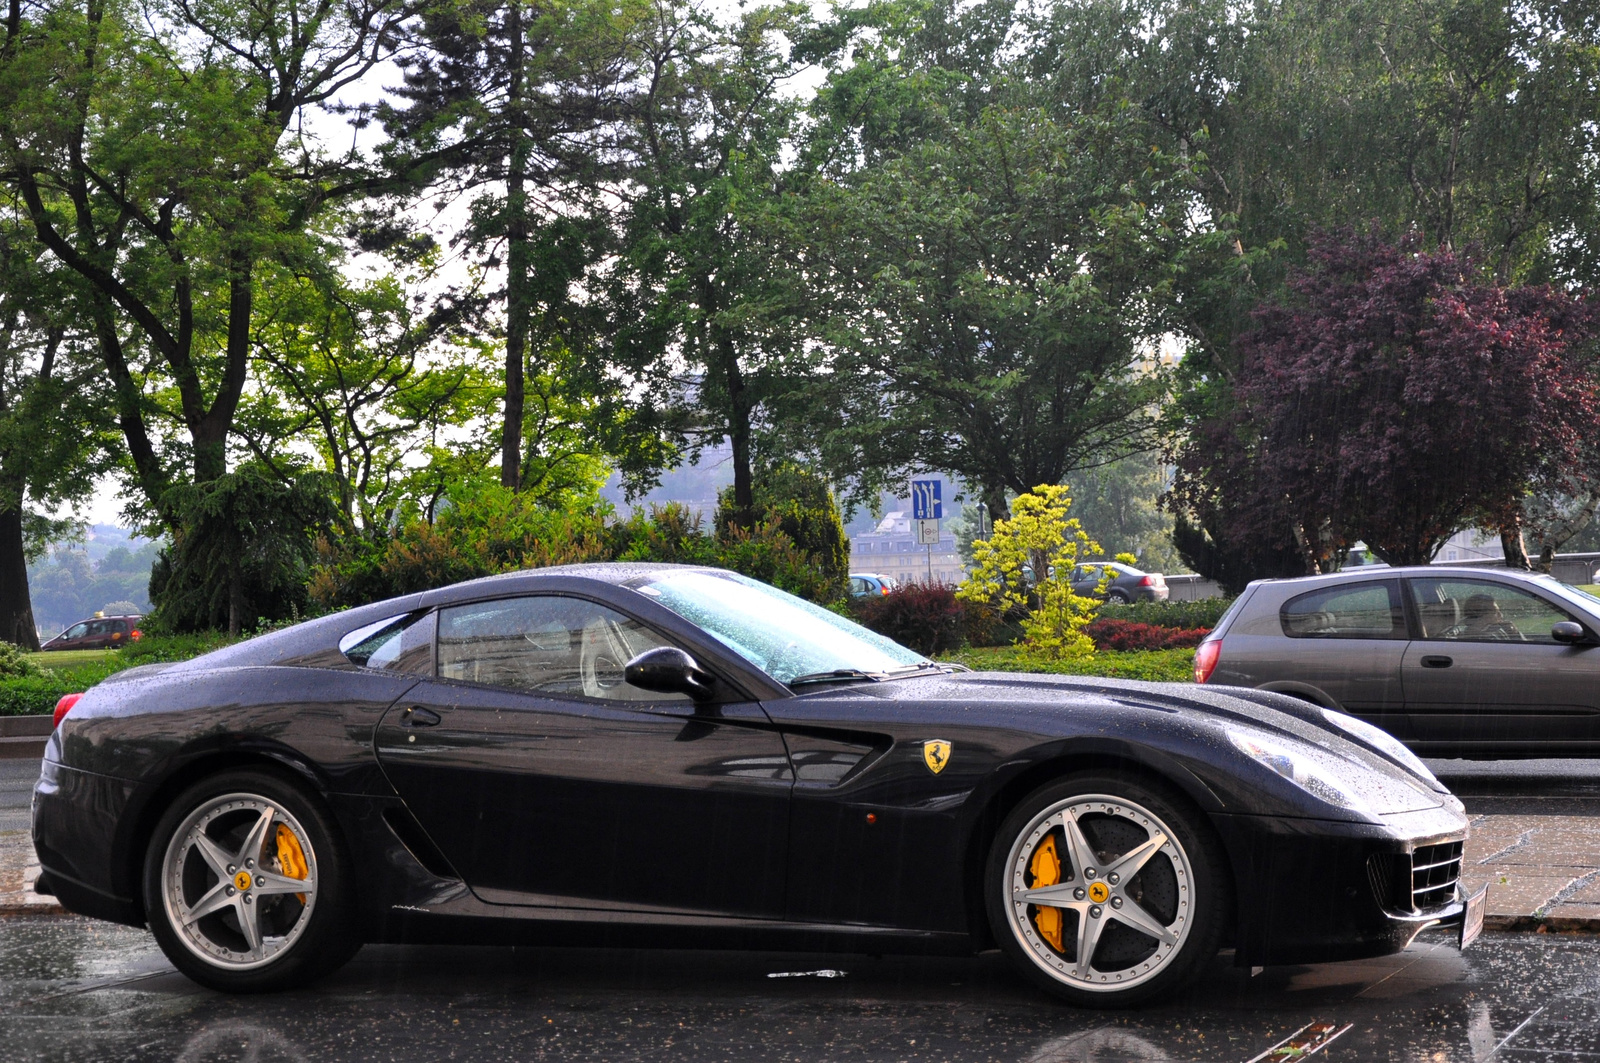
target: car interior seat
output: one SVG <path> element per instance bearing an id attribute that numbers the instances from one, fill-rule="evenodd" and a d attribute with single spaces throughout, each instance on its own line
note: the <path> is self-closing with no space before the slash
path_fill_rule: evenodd
<path id="1" fill-rule="evenodd" d="M 1429 638 L 1447 637 L 1449 631 L 1460 623 L 1460 607 L 1458 601 L 1452 597 L 1446 597 L 1441 601 L 1419 603 L 1419 617 L 1424 637 Z"/>

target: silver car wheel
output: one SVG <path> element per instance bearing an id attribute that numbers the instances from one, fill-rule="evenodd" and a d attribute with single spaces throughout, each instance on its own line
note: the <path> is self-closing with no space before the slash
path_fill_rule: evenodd
<path id="1" fill-rule="evenodd" d="M 216 968 L 240 972 L 265 965 L 294 945 L 310 923 L 317 896 L 317 857 L 307 832 L 283 806 L 257 794 L 235 793 L 209 798 L 186 817 L 172 835 L 165 852 L 161 870 L 162 898 L 170 925 L 188 950 Z"/>
<path id="2" fill-rule="evenodd" d="M 1109 993 L 1134 987 L 1156 977 L 1180 955 L 1191 931 L 1194 874 L 1189 857 L 1168 825 L 1145 807 L 1114 795 L 1091 794 L 1072 797 L 1047 806 L 1019 832 L 1006 861 L 1007 918 L 1029 959 L 1054 980 L 1080 990 Z"/>

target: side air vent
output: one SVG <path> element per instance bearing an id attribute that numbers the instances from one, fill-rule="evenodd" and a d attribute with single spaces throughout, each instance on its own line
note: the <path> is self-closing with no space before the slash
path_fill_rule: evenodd
<path id="1" fill-rule="evenodd" d="M 444 855 L 434 844 L 414 817 L 404 807 L 389 807 L 382 812 L 384 820 L 396 836 L 416 860 L 431 873 L 442 878 L 460 878 L 459 874 L 453 869 Z"/>

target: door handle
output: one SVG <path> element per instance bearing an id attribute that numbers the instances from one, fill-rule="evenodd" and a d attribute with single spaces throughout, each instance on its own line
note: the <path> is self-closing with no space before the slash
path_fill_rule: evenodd
<path id="1" fill-rule="evenodd" d="M 1453 660 L 1450 656 L 1432 655 L 1427 655 L 1422 657 L 1420 662 L 1423 667 L 1428 668 L 1448 668 L 1453 664 Z"/>
<path id="2" fill-rule="evenodd" d="M 405 709 L 399 722 L 401 727 L 428 727 L 436 725 L 442 721 L 442 717 L 437 713 L 425 708 L 413 706 Z"/>

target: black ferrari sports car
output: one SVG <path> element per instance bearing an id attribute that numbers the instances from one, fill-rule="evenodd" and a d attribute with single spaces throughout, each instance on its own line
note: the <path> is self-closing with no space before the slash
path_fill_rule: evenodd
<path id="1" fill-rule="evenodd" d="M 338 967 L 364 942 L 511 942 L 962 953 L 999 946 L 1037 984 L 1079 1004 L 1130 1003 L 1184 985 L 1225 946 L 1246 966 L 1362 958 L 1403 949 L 1423 927 L 1463 920 L 1459 873 L 1467 822 L 1460 803 L 1388 734 L 1350 717 L 1265 691 L 967 671 L 934 662 L 819 607 L 728 571 L 667 565 L 621 564 L 543 569 L 483 579 L 323 617 L 182 663 L 129 669 L 88 690 L 58 722 L 34 793 L 33 834 L 47 889 L 72 911 L 151 929 L 173 964 L 201 984 L 234 992 L 288 987 Z"/>

